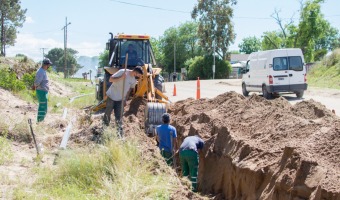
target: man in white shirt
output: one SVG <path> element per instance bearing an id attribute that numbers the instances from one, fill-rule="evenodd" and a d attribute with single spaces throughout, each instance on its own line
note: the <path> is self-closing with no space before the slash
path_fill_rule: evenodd
<path id="1" fill-rule="evenodd" d="M 104 116 L 103 121 L 106 126 L 109 126 L 110 123 L 112 110 L 114 110 L 115 119 L 116 123 L 120 122 L 121 118 L 121 110 L 123 97 L 124 97 L 125 101 L 130 93 L 130 90 L 134 89 L 136 82 L 136 77 L 140 78 L 143 74 L 143 70 L 140 66 L 136 66 L 133 70 L 129 70 L 121 69 L 111 76 L 109 81 L 113 83 L 111 85 L 107 92 L 106 91 L 107 97 L 106 104 L 106 108 Z M 123 91 L 123 82 L 125 79 L 124 92 Z"/>

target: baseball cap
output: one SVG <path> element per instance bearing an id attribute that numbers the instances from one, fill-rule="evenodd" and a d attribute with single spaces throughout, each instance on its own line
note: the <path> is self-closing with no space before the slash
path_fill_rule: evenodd
<path id="1" fill-rule="evenodd" d="M 49 60 L 51 59 L 45 58 L 43 61 L 44 66 L 45 65 L 51 64 L 53 63 Z"/>

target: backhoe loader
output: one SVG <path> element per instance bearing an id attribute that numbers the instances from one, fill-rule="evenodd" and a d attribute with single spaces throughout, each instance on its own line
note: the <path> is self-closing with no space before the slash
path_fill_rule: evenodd
<path id="1" fill-rule="evenodd" d="M 155 127 L 161 123 L 161 115 L 166 112 L 167 104 L 170 102 L 167 96 L 162 93 L 162 85 L 163 79 L 160 73 L 161 69 L 156 67 L 156 62 L 150 42 L 150 36 L 144 35 L 135 35 L 119 34 L 114 37 L 112 33 L 110 33 L 111 37 L 107 43 L 106 48 L 109 52 L 109 62 L 107 67 L 104 67 L 104 70 L 99 69 L 99 71 L 103 72 L 104 77 L 99 77 L 96 82 L 96 97 L 99 103 L 91 108 L 91 111 L 95 112 L 105 108 L 107 99 L 106 92 L 111 84 L 109 81 L 110 76 L 120 69 L 132 69 L 137 66 L 141 66 L 144 72 L 142 78 L 138 79 L 133 98 L 140 97 L 147 99 L 147 104 L 145 110 L 145 131 L 148 135 L 152 135 Z"/>

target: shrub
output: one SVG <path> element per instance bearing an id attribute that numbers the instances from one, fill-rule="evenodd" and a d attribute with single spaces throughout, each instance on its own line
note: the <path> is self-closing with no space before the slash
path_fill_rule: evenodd
<path id="1" fill-rule="evenodd" d="M 30 89 L 33 85 L 35 80 L 36 72 L 34 72 L 30 74 L 29 73 L 25 73 L 22 78 L 22 80 L 27 88 Z"/>
<path id="2" fill-rule="evenodd" d="M 17 79 L 16 74 L 8 69 L 0 69 L 0 87 L 1 87 L 8 90 L 18 92 L 16 91 L 20 91 L 24 89 L 25 89 L 25 83 Z"/>

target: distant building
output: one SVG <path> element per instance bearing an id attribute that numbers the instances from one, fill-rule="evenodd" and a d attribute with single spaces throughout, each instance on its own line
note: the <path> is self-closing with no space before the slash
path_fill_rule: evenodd
<path id="1" fill-rule="evenodd" d="M 230 63 L 232 64 L 244 61 L 247 61 L 250 54 L 231 54 L 230 57 Z"/>
<path id="2" fill-rule="evenodd" d="M 246 63 L 248 59 L 249 54 L 231 54 L 230 57 L 230 61 L 232 69 L 232 71 L 229 76 L 229 78 L 236 78 L 234 79 L 242 78 L 241 69 L 242 68 L 246 66 Z"/>

